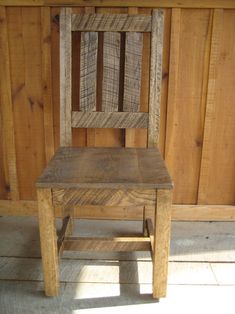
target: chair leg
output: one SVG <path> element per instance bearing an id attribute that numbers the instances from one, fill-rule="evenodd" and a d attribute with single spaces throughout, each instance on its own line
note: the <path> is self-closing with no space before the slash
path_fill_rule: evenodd
<path id="1" fill-rule="evenodd" d="M 171 216 L 172 190 L 157 190 L 156 202 L 155 219 L 154 243 L 153 262 L 153 298 L 160 298 L 166 296 L 167 284 L 168 263 L 169 249 L 170 238 Z"/>
<path id="2" fill-rule="evenodd" d="M 52 200 L 51 189 L 42 189 L 37 189 L 38 205 L 38 210 L 39 226 L 40 236 L 41 250 L 44 278 L 45 294 L 48 296 L 55 296 L 59 294 L 59 276 L 58 257 L 57 240 L 55 224 L 55 214 L 53 205 Z"/>

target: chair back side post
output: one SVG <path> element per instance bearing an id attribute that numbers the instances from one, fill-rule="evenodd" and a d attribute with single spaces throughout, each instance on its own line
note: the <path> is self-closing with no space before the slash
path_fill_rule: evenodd
<path id="1" fill-rule="evenodd" d="M 163 28 L 163 11 L 159 9 L 153 10 L 152 16 L 119 14 L 120 15 L 94 15 L 90 14 L 82 15 L 72 14 L 72 8 L 62 8 L 60 18 L 60 146 L 72 146 L 72 127 L 89 128 L 148 128 L 147 147 L 157 147 L 159 139 L 160 111 L 162 68 Z M 140 104 L 140 83 L 142 70 L 141 65 L 143 42 L 142 32 L 151 32 L 150 69 L 149 98 L 149 112 L 139 112 Z M 80 111 L 72 111 L 72 31 L 82 31 L 81 35 L 80 54 L 83 59 L 80 59 Z M 104 56 L 101 111 L 96 112 L 96 78 L 98 39 L 98 31 L 104 32 L 103 43 L 103 56 Z M 120 95 L 119 89 L 121 61 L 120 57 L 121 37 L 121 32 L 126 32 L 125 41 L 125 64 L 122 100 L 119 99 Z"/>
<path id="2" fill-rule="evenodd" d="M 60 146 L 72 146 L 72 128 L 71 123 L 72 101 L 72 43 L 71 22 L 71 18 L 72 8 L 64 8 L 61 10 L 60 21 Z"/>
<path id="3" fill-rule="evenodd" d="M 148 136 L 148 147 L 157 147 L 159 142 L 160 122 L 160 113 L 161 95 L 162 73 L 162 62 L 163 42 L 163 38 L 164 16 L 163 11 L 157 9 L 153 10 L 152 17 L 151 45 L 150 66 L 150 81 L 149 104 L 149 113 Z"/>

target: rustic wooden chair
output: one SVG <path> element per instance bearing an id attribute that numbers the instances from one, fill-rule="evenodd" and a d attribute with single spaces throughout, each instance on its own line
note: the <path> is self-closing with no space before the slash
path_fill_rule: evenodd
<path id="1" fill-rule="evenodd" d="M 163 28 L 163 11 L 154 9 L 151 15 L 103 14 L 72 14 L 71 8 L 63 8 L 60 17 L 60 147 L 36 182 L 38 201 L 40 238 L 45 289 L 46 296 L 54 296 L 59 294 L 59 266 L 58 261 L 63 250 L 140 251 L 148 250 L 152 252 L 153 270 L 153 298 L 160 298 L 166 296 L 168 258 L 171 214 L 172 182 L 157 147 L 158 142 L 162 64 Z M 143 215 L 144 231 L 142 236 L 104 238 L 96 237 L 92 238 L 78 237 L 71 237 L 73 223 L 73 211 L 75 206 L 82 205 L 117 206 L 129 206 L 134 204 L 143 207 L 148 206 L 154 209 L 154 221 Z M 80 148 L 72 147 L 72 128 L 148 128 L 148 148 Z M 149 112 L 140 112 L 138 108 L 140 103 L 140 73 L 143 32 L 151 33 L 150 79 L 149 90 Z M 71 98 L 72 93 L 71 72 L 71 61 L 72 31 L 81 31 L 80 56 L 80 111 L 72 111 Z M 103 71 L 102 108 L 100 112 L 96 111 L 96 79 L 98 32 L 103 32 Z M 133 73 L 132 77 L 126 73 L 123 77 L 124 93 L 119 93 L 120 74 L 120 39 L 122 35 L 125 39 L 125 52 L 130 54 L 125 60 L 124 72 Z M 61 230 L 57 236 L 55 225 L 55 207 L 63 209 L 63 222 Z"/>

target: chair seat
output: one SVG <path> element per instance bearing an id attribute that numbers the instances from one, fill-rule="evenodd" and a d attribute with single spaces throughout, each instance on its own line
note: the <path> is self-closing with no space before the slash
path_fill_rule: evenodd
<path id="1" fill-rule="evenodd" d="M 120 189 L 124 188 L 135 189 L 141 188 L 160 189 L 171 189 L 173 186 L 172 181 L 164 164 L 164 162 L 157 148 L 85 148 L 62 147 L 58 149 L 46 168 L 36 182 L 36 187 L 47 188 L 101 188 Z"/>

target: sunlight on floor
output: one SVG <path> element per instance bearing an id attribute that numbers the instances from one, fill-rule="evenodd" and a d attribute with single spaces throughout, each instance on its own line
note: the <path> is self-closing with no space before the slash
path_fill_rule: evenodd
<path id="1" fill-rule="evenodd" d="M 80 284 L 78 283 L 75 289 L 74 295 L 74 299 L 88 299 L 110 297 L 115 297 L 120 296 L 120 284 L 113 284 L 111 289 L 109 284 L 94 284 L 90 283 L 84 284 Z"/>
<path id="2" fill-rule="evenodd" d="M 71 312 L 74 314 L 84 313 L 101 314 L 127 314 L 132 313 L 165 314 L 174 313 L 189 314 L 208 313 L 219 314 L 223 313 L 230 314 L 234 314 L 234 287 L 223 287 L 223 291 L 219 286 L 187 286 L 181 285 L 183 286 L 169 286 L 167 298 L 162 298 L 159 302 L 155 302 L 134 304 L 111 306 L 113 305 L 103 307 L 80 309 L 76 309 Z M 141 292 L 147 293 L 147 290 L 151 289 L 150 285 L 141 285 Z"/>
<path id="3" fill-rule="evenodd" d="M 79 274 L 75 275 L 76 279 L 80 282 L 84 282 L 85 279 L 86 283 L 89 279 L 93 282 L 100 282 L 107 283 L 105 282 L 119 283 L 120 273 L 119 267 L 119 263 L 114 261 L 110 261 L 100 262 L 92 261 L 92 264 L 88 265 L 83 265 L 81 271 L 80 269 Z"/>

